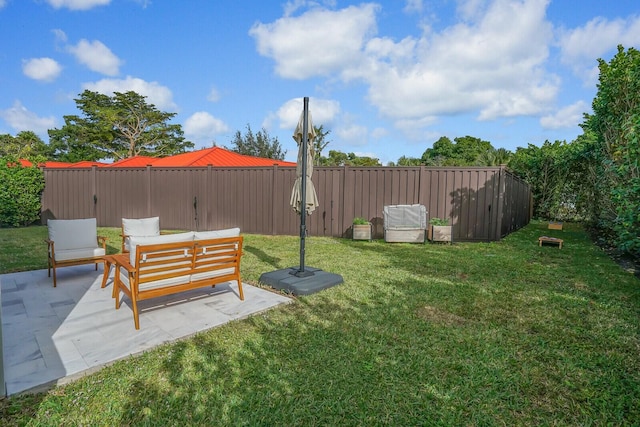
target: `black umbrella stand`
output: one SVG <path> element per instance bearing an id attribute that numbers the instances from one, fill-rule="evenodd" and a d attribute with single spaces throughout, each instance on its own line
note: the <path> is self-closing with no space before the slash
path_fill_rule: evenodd
<path id="1" fill-rule="evenodd" d="M 259 281 L 279 290 L 283 290 L 295 295 L 308 295 L 328 288 L 343 283 L 343 279 L 340 275 L 324 271 L 320 269 L 305 266 L 305 240 L 307 232 L 306 227 L 306 186 L 308 131 L 309 122 L 308 117 L 308 110 L 309 98 L 304 96 L 303 115 L 303 138 L 301 142 L 302 156 L 301 208 L 300 211 L 300 259 L 299 266 L 289 268 L 261 274 Z"/>

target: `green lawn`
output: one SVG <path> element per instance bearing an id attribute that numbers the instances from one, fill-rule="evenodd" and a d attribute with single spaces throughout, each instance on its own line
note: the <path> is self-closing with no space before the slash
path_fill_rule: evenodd
<path id="1" fill-rule="evenodd" d="M 345 283 L 317 294 L 297 299 L 294 303 L 242 321 L 235 322 L 121 362 L 48 393 L 14 397 L 0 402 L 0 425 L 252 425 L 403 425 L 638 425 L 640 413 L 640 281 L 614 263 L 592 243 L 579 225 L 567 224 L 564 231 L 548 231 L 545 223 L 536 222 L 496 243 L 471 243 L 410 245 L 313 237 L 307 239 L 306 264 L 343 275 Z M 299 257 L 297 237 L 246 235 L 242 271 L 245 282 L 256 284 L 262 272 L 297 265 Z M 44 227 L 0 231 L 0 267 L 3 272 L 45 267 Z M 563 237 L 564 247 L 536 245 L 538 235 Z M 112 251 L 119 250 L 118 229 L 100 229 L 111 236 Z"/>

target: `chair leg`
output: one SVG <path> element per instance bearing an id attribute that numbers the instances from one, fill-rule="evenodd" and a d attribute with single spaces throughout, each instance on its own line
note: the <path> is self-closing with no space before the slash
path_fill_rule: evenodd
<path id="1" fill-rule="evenodd" d="M 240 279 L 237 280 L 238 285 L 240 300 L 244 301 L 244 296 L 243 292 L 242 283 Z"/>
<path id="2" fill-rule="evenodd" d="M 53 286 L 54 288 L 57 287 L 57 283 L 56 268 L 55 263 L 52 267 L 53 273 Z"/>
<path id="3" fill-rule="evenodd" d="M 139 320 L 139 314 L 137 305 L 137 301 L 133 295 L 133 293 L 132 292 L 132 297 L 131 302 L 132 300 L 133 313 L 134 319 L 135 329 L 138 330 L 140 329 Z"/>

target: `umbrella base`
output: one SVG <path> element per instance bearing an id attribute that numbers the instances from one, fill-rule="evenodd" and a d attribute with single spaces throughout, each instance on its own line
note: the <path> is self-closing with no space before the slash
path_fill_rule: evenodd
<path id="1" fill-rule="evenodd" d="M 340 275 L 323 271 L 323 270 L 311 267 L 305 267 L 304 272 L 299 272 L 299 266 L 264 273 L 261 275 L 259 281 L 272 287 L 278 290 L 283 290 L 294 295 L 309 295 L 334 286 L 343 283 L 343 279 Z"/>

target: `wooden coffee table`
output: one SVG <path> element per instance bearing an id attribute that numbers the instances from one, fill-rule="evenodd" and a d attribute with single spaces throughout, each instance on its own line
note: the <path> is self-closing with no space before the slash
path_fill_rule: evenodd
<path id="1" fill-rule="evenodd" d="M 103 257 L 104 261 L 104 270 L 102 283 L 101 288 L 105 288 L 106 284 L 110 271 L 111 267 L 115 262 L 114 256 L 112 255 L 106 255 Z"/>

